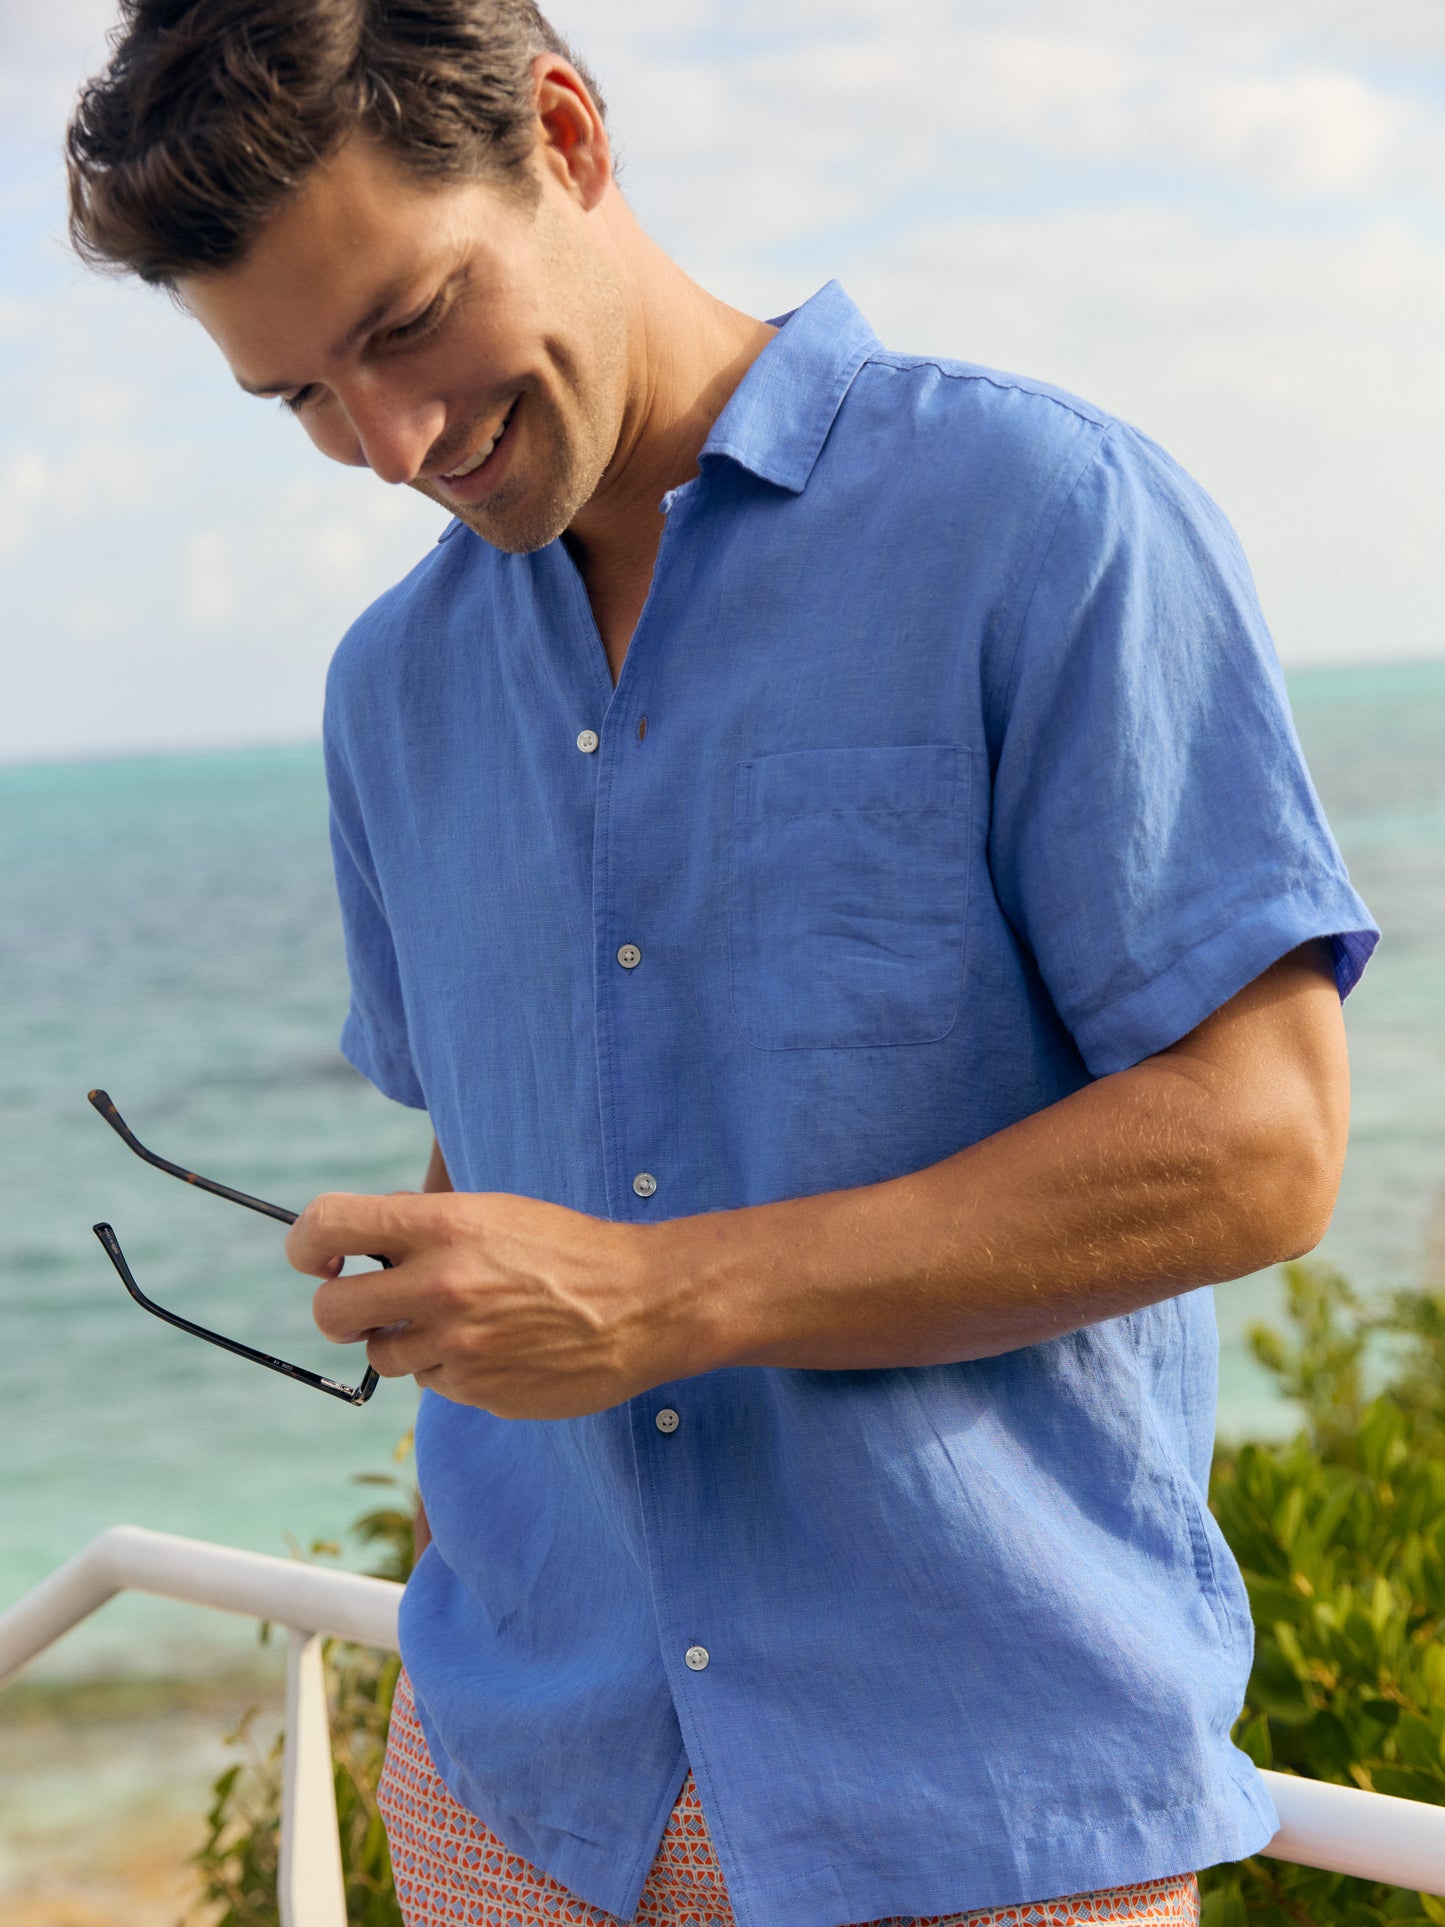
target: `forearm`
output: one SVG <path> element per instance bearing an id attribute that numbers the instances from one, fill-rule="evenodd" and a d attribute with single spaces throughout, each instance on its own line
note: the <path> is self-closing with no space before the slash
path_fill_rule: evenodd
<path id="1" fill-rule="evenodd" d="M 1288 1054 L 1262 1078 L 1243 1079 L 1205 1050 L 1164 1055 L 1106 1079 L 929 1169 L 881 1185 L 681 1221 L 662 1228 L 662 1261 L 692 1301 L 679 1308 L 699 1370 L 726 1363 L 836 1369 L 921 1365 L 990 1355 L 1040 1341 L 1191 1288 L 1247 1273 L 1312 1247 L 1328 1222 L 1344 1151 L 1345 1108 L 1319 1105 L 1320 1067 L 1304 1052 Z M 1334 1081 L 1343 1082 L 1342 1032 Z"/>
<path id="2" fill-rule="evenodd" d="M 1158 1077 L 1125 1075 L 1104 1081 L 931 1168 L 884 1184 L 678 1222 L 668 1228 L 668 1263 L 697 1296 L 702 1350 L 709 1362 L 842 1369 L 928 1364 L 989 1355 L 1039 1341 L 1195 1286 L 1242 1274 L 1282 1255 L 1229 1197 L 1229 1171 L 1192 1124 L 1189 1091 L 1161 1089 Z"/>

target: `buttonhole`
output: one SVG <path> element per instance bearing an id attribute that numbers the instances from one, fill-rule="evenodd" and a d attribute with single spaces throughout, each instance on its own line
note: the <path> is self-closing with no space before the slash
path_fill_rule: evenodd
<path id="1" fill-rule="evenodd" d="M 645 739 L 648 728 L 648 720 L 645 715 L 640 718 L 637 729 L 637 738 L 640 743 Z"/>

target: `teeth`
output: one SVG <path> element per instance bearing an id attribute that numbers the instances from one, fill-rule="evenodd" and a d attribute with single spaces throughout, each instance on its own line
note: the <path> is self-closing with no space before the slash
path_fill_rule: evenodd
<path id="1" fill-rule="evenodd" d="M 459 480 L 472 473 L 488 459 L 495 448 L 497 437 L 480 452 L 456 470 L 450 472 L 446 479 Z"/>
<path id="2" fill-rule="evenodd" d="M 501 438 L 510 420 L 510 411 L 495 436 L 482 450 L 456 469 L 447 473 L 443 479 L 453 481 L 462 479 L 474 472 L 490 457 Z"/>

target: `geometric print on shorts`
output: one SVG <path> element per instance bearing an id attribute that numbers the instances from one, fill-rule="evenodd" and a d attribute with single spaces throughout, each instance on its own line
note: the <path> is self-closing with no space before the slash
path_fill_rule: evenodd
<path id="1" fill-rule="evenodd" d="M 398 1680 L 379 1796 L 388 1839 L 396 1893 L 407 1927 L 623 1927 L 615 1917 L 583 1901 L 507 1847 L 454 1797 L 436 1772 L 417 1716 L 406 1672 Z M 1197 1927 L 1201 1905 L 1197 1881 L 1192 1874 L 1031 1904 L 931 1917 L 892 1917 L 863 1927 L 1102 1927 Z M 633 1919 L 634 1927 L 737 1927 L 693 1778 L 689 1772 L 662 1838 Z"/>

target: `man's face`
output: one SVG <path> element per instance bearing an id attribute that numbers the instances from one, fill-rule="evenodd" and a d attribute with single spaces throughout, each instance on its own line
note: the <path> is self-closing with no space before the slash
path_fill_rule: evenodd
<path id="1" fill-rule="evenodd" d="M 439 186 L 420 183 L 374 143 L 355 137 L 310 175 L 270 220 L 241 261 L 226 270 L 184 277 L 178 292 L 219 345 L 243 387 L 287 401 L 322 454 L 419 489 L 503 551 L 527 552 L 557 538 L 592 496 L 617 447 L 626 399 L 625 317 L 618 277 L 585 199 L 572 186 L 564 163 L 542 150 L 540 199 L 530 206 L 486 182 Z"/>

